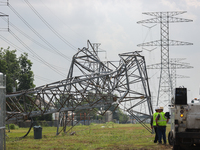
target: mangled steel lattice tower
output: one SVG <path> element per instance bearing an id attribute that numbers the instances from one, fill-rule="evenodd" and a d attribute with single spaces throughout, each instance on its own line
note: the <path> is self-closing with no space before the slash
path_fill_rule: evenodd
<path id="1" fill-rule="evenodd" d="M 132 52 L 119 54 L 120 60 L 117 65 L 110 61 L 102 62 L 99 58 L 91 43 L 88 40 L 88 46 L 78 50 L 78 51 L 73 57 L 67 78 L 63 80 L 24 91 L 20 91 L 16 93 L 8 94 L 6 104 L 9 109 L 7 112 L 7 120 L 12 119 L 27 119 L 35 116 L 48 114 L 56 112 L 60 112 L 60 122 L 66 122 L 63 129 L 65 132 L 65 127 L 68 123 L 67 119 L 62 121 L 63 116 L 67 114 L 68 111 L 72 111 L 86 109 L 89 111 L 94 111 L 94 108 L 105 107 L 109 108 L 102 112 L 102 116 L 114 103 L 125 111 L 133 116 L 137 121 L 142 123 L 138 116 L 140 115 L 146 116 L 146 119 L 150 117 L 152 113 L 151 98 L 145 61 L 144 57 L 138 52 Z M 59 134 L 59 129 L 56 134 Z M 143 124 L 147 128 L 147 127 Z"/>

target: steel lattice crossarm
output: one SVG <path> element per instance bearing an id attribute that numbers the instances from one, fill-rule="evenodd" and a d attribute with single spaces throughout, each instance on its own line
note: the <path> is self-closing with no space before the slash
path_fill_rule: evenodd
<path id="1" fill-rule="evenodd" d="M 194 67 L 189 65 L 191 64 L 183 62 L 180 61 L 185 60 L 185 58 L 170 58 L 170 65 L 169 63 L 170 67 L 171 73 L 170 75 L 172 84 L 172 88 L 173 90 L 176 86 L 176 79 L 179 78 L 190 78 L 186 76 L 177 75 L 176 72 L 177 69 L 190 69 Z M 147 65 L 147 69 L 161 69 L 161 64 L 154 64 L 152 65 Z"/>
<path id="2" fill-rule="evenodd" d="M 188 77 L 184 76 L 177 75 L 176 70 L 179 69 L 189 69 L 194 68 L 188 63 L 183 62 L 181 61 L 185 59 L 183 58 L 170 58 L 170 62 L 171 66 L 170 65 L 171 69 L 170 67 L 171 71 L 172 86 L 173 90 L 174 89 L 177 87 L 176 84 L 176 79 L 179 78 L 186 78 Z"/>
<path id="3" fill-rule="evenodd" d="M 141 14 L 143 14 L 153 16 L 157 17 L 156 18 L 146 19 L 147 20 L 138 21 L 137 23 L 141 24 L 142 23 L 162 23 L 160 22 L 167 23 L 183 22 L 190 22 L 193 20 L 180 18 L 172 17 L 174 16 L 182 14 L 188 12 L 186 11 L 173 11 L 171 12 L 145 12 Z"/>
<path id="4" fill-rule="evenodd" d="M 162 13 L 163 14 L 168 14 L 170 16 L 174 16 L 182 14 L 188 12 L 186 11 L 173 11 L 169 12 L 145 12 L 141 13 L 144 14 L 152 16 L 160 17 Z"/>
<path id="5" fill-rule="evenodd" d="M 7 120 L 15 118 L 20 119 L 27 119 L 31 117 L 58 112 L 64 116 L 63 112 L 86 109 L 89 111 L 94 111 L 94 108 L 103 107 L 103 108 L 107 107 L 103 114 L 115 103 L 120 107 L 122 107 L 129 112 L 134 109 L 131 113 L 140 123 L 140 119 L 136 116 L 140 113 L 146 114 L 148 117 L 152 115 L 152 111 L 151 98 L 145 61 L 144 57 L 138 52 L 132 52 L 119 54 L 120 60 L 117 65 L 111 62 L 101 62 L 97 54 L 89 41 L 88 42 L 88 47 L 80 49 L 73 57 L 67 78 L 63 80 L 49 84 L 24 91 L 20 91 L 6 95 L 7 99 L 6 102 L 8 110 L 7 111 Z"/>
<path id="6" fill-rule="evenodd" d="M 172 86 L 174 90 L 177 86 L 176 82 L 177 80 L 175 79 L 180 78 L 191 78 L 188 76 L 180 75 L 176 74 L 176 70 L 175 72 L 172 72 L 171 74 L 172 82 Z"/>
<path id="7" fill-rule="evenodd" d="M 193 45 L 193 43 L 179 41 L 173 40 L 163 41 L 157 40 L 155 41 L 148 42 L 140 44 L 136 45 L 138 46 L 160 46 L 164 45 L 169 46 L 178 46 L 189 45 Z"/>
<path id="8" fill-rule="evenodd" d="M 189 65 L 190 64 L 178 63 L 170 63 L 169 66 L 170 64 L 170 69 L 190 69 L 194 67 Z M 161 69 L 161 64 L 159 63 L 157 64 L 147 65 L 147 69 Z"/>
<path id="9" fill-rule="evenodd" d="M 180 75 L 176 75 L 176 78 L 191 78 L 188 76 Z"/>

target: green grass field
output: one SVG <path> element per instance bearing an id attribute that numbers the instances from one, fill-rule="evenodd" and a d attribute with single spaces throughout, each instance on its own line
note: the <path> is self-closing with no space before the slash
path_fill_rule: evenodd
<path id="1" fill-rule="evenodd" d="M 66 150 L 64 149 L 74 150 L 120 150 L 118 149 L 125 150 L 162 150 L 170 150 L 173 148 L 168 144 L 166 146 L 153 143 L 154 135 L 149 133 L 145 128 L 138 124 L 115 124 L 111 125 L 101 124 L 95 124 L 88 126 L 75 126 L 69 133 L 65 134 L 61 131 L 60 135 L 56 136 L 56 127 L 42 127 L 42 139 L 34 139 L 34 133 L 33 128 L 26 138 L 18 138 L 26 134 L 29 128 L 20 128 L 15 130 L 11 130 L 11 133 L 6 132 L 7 136 L 6 141 L 6 146 L 7 150 Z M 68 134 L 72 132 L 74 131 L 77 133 L 74 135 Z M 169 126 L 168 125 L 166 134 L 168 134 Z"/>

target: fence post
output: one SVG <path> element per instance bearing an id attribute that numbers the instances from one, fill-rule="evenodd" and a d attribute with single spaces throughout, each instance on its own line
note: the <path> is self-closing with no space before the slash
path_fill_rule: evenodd
<path id="1" fill-rule="evenodd" d="M 6 150 L 6 146 L 5 131 L 5 125 L 6 109 L 6 97 L 5 99 L 6 91 L 6 79 L 4 75 L 2 75 L 4 74 L 0 72 L 0 150 Z"/>

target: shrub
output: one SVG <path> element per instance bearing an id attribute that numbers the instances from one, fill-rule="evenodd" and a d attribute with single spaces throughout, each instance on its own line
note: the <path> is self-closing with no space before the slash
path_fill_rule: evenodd
<path id="1" fill-rule="evenodd" d="M 83 124 L 79 123 L 78 126 L 83 126 Z"/>
<path id="2" fill-rule="evenodd" d="M 20 127 L 14 124 L 9 124 L 10 129 L 14 129 L 12 130 L 16 129 L 20 129 L 18 128 Z"/>
<path id="3" fill-rule="evenodd" d="M 95 123 L 90 123 L 90 125 L 95 125 Z"/>
<path id="4" fill-rule="evenodd" d="M 111 121 L 110 122 L 106 122 L 106 127 L 108 128 L 112 128 L 110 127 L 114 128 L 114 125 L 115 123 Z"/>
<path id="5" fill-rule="evenodd" d="M 47 122 L 46 121 L 42 121 L 40 122 L 42 127 L 48 127 L 49 126 Z"/>

